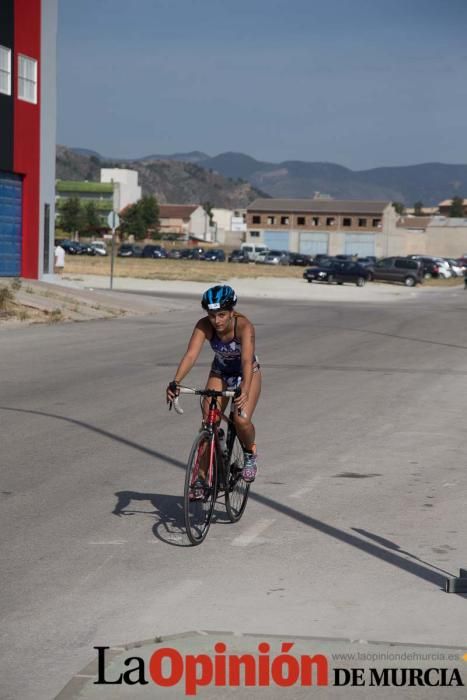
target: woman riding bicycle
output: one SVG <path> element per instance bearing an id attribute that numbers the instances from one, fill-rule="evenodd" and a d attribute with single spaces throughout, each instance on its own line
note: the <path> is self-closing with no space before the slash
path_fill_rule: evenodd
<path id="1" fill-rule="evenodd" d="M 244 452 L 243 479 L 247 482 L 253 482 L 257 472 L 255 434 L 255 429 L 251 419 L 260 395 L 261 387 L 261 376 L 260 367 L 255 352 L 255 333 L 253 324 L 243 315 L 233 310 L 238 300 L 234 291 L 229 285 L 217 285 L 207 290 L 203 295 L 201 304 L 208 314 L 196 323 L 186 352 L 179 365 L 173 381 L 169 385 L 166 392 L 167 402 L 172 402 L 177 395 L 177 386 L 191 370 L 199 355 L 205 340 L 209 341 L 214 353 L 214 358 L 205 389 L 219 391 L 240 388 L 240 394 L 234 401 L 236 408 L 234 419 L 237 434 L 242 444 Z M 208 403 L 206 400 L 203 404 L 203 419 L 207 419 Z M 221 410 L 225 410 L 228 399 L 222 399 Z"/>

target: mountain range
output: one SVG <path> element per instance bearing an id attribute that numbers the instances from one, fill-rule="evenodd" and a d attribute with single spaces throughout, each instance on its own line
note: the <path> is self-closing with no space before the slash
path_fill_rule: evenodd
<path id="1" fill-rule="evenodd" d="M 215 178 L 221 176 L 225 179 L 217 182 L 217 199 L 215 182 L 210 183 L 211 196 L 209 200 L 216 206 L 227 206 L 218 202 L 235 200 L 235 189 L 242 185 L 242 203 L 238 202 L 233 207 L 245 206 L 244 202 L 258 196 L 301 198 L 311 197 L 317 192 L 339 199 L 385 200 L 400 202 L 410 207 L 419 200 L 426 206 L 434 206 L 444 199 L 457 195 L 467 198 L 467 165 L 458 164 L 428 163 L 406 166 L 384 167 L 355 171 L 335 163 L 298 161 L 294 160 L 277 163 L 261 161 L 242 153 L 228 152 L 212 157 L 200 151 L 167 155 L 155 154 L 136 159 L 103 158 L 98 152 L 83 149 L 67 149 L 79 156 L 109 165 L 117 163 L 130 167 L 134 167 L 140 171 L 143 190 L 149 192 L 155 183 L 150 183 L 145 175 L 146 170 L 160 171 L 159 188 L 164 189 L 163 177 L 170 171 L 175 181 L 179 178 L 193 177 L 203 183 L 206 191 L 208 175 Z M 187 201 L 186 196 L 194 195 L 197 188 L 193 186 L 190 192 L 184 192 L 176 187 L 177 193 L 167 191 L 168 199 L 163 195 L 162 201 Z M 246 182 L 251 186 L 249 190 L 245 188 Z M 177 194 L 178 200 L 170 199 Z M 227 189 L 232 191 L 227 197 Z"/>

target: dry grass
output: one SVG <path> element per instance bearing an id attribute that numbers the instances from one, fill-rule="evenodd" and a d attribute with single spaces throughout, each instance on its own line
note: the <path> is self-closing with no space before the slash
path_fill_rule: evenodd
<path id="1" fill-rule="evenodd" d="M 284 266 L 207 262 L 194 260 L 155 259 L 136 258 L 115 258 L 114 275 L 118 277 L 130 277 L 150 279 L 210 282 L 218 282 L 232 278 L 256 278 L 260 277 L 293 278 L 302 278 L 304 268 L 293 266 Z M 103 258 L 79 256 L 67 256 L 66 261 L 65 272 L 66 276 L 70 275 L 91 274 L 108 276 L 110 272 L 110 258 Z"/>
<path id="2" fill-rule="evenodd" d="M 434 278 L 424 280 L 423 286 L 434 287 L 456 287 L 464 285 L 464 277 L 456 277 L 458 278 L 440 279 L 432 279 Z"/>

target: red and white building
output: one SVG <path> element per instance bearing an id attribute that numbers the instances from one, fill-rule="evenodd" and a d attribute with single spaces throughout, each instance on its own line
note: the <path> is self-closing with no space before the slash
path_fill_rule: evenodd
<path id="1" fill-rule="evenodd" d="M 20 276 L 32 279 L 39 278 L 53 270 L 56 119 L 56 62 L 57 0 L 0 0 L 0 276 Z"/>

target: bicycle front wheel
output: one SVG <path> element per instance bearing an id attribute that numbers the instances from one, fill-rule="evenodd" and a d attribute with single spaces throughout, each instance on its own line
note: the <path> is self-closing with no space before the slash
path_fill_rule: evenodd
<path id="1" fill-rule="evenodd" d="M 196 545 L 202 543 L 208 532 L 215 503 L 217 490 L 217 458 L 215 448 L 212 452 L 213 462 L 210 466 L 210 461 L 212 437 L 206 432 L 201 432 L 194 441 L 187 465 L 184 493 L 184 514 L 186 531 L 191 544 Z M 193 487 L 195 483 L 200 477 L 200 465 L 206 469 L 204 495 L 200 496 Z"/>
<path id="2" fill-rule="evenodd" d="M 250 485 L 243 480 L 242 473 L 244 457 L 243 448 L 237 435 L 235 435 L 233 445 L 228 457 L 225 461 L 226 465 L 226 479 L 225 502 L 227 513 L 231 522 L 236 522 L 241 518 L 245 509 L 247 503 Z"/>

